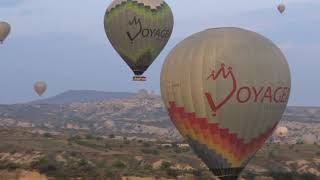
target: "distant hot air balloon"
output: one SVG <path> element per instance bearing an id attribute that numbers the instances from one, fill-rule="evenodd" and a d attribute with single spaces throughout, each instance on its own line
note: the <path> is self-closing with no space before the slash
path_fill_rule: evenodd
<path id="1" fill-rule="evenodd" d="M 269 40 L 259 34 L 239 28 L 230 28 L 211 29 L 194 34 L 181 42 L 170 52 L 163 66 L 161 74 L 161 93 L 171 119 L 179 131 L 186 139 L 195 152 L 205 163 L 214 174 L 224 180 L 236 180 L 250 159 L 272 133 L 281 118 L 286 107 L 290 91 L 291 84 L 289 68 L 285 58 L 280 49 Z"/>
<path id="2" fill-rule="evenodd" d="M 162 0 L 114 0 L 108 8 L 105 15 L 104 23 L 106 34 L 111 43 L 115 49 L 132 70 L 136 76 L 134 76 L 133 80 L 146 80 L 142 75 L 148 68 L 160 53 L 167 43 L 172 33 L 174 21 L 170 7 Z"/>
<path id="3" fill-rule="evenodd" d="M 3 42 L 9 34 L 11 29 L 10 25 L 6 22 L 0 22 L 0 44 L 4 43 Z"/>
<path id="4" fill-rule="evenodd" d="M 309 134 L 305 134 L 307 135 L 303 135 L 302 140 L 304 144 L 315 144 L 317 141 L 317 139 L 315 135 Z"/>
<path id="5" fill-rule="evenodd" d="M 279 4 L 277 8 L 280 13 L 283 13 L 284 12 L 286 8 L 284 4 L 282 3 L 280 4 Z"/>
<path id="6" fill-rule="evenodd" d="M 279 137 L 285 137 L 288 133 L 288 129 L 286 127 L 282 126 L 278 127 L 275 131 L 275 135 Z"/>
<path id="7" fill-rule="evenodd" d="M 36 93 L 40 96 L 46 91 L 47 87 L 46 83 L 43 81 L 37 81 L 34 85 L 34 89 Z"/>

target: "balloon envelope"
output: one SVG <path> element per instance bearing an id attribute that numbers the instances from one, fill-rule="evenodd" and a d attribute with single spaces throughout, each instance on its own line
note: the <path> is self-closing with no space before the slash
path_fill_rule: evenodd
<path id="1" fill-rule="evenodd" d="M 37 81 L 34 85 L 34 89 L 36 93 L 40 96 L 46 91 L 47 87 L 46 83 L 43 81 Z"/>
<path id="2" fill-rule="evenodd" d="M 180 132 L 187 140 L 194 151 L 205 163 L 215 175 L 223 179 L 236 179 L 250 159 L 272 133 L 281 118 L 286 107 L 290 91 L 291 82 L 289 68 L 285 58 L 280 49 L 269 40 L 257 33 L 237 28 L 216 28 L 197 33 L 180 42 L 170 53 L 166 59 L 161 72 L 161 94 L 172 121 Z"/>
<path id="3" fill-rule="evenodd" d="M 278 127 L 275 131 L 275 135 L 279 137 L 285 137 L 288 133 L 288 129 L 285 127 L 282 126 Z"/>
<path id="4" fill-rule="evenodd" d="M 2 44 L 3 42 L 9 34 L 11 29 L 10 25 L 6 22 L 0 22 L 0 43 Z"/>
<path id="5" fill-rule="evenodd" d="M 136 75 L 142 75 L 156 58 L 160 53 L 167 43 L 171 35 L 173 28 L 173 15 L 169 6 L 162 0 L 114 0 L 108 8 L 105 15 L 104 24 L 107 37 L 115 49 Z"/>
<path id="6" fill-rule="evenodd" d="M 305 134 L 307 135 L 303 135 L 302 139 L 304 144 L 315 144 L 317 141 L 317 139 L 315 135 L 309 134 Z"/>
<path id="7" fill-rule="evenodd" d="M 283 13 L 284 12 L 286 8 L 284 4 L 279 4 L 277 8 L 280 13 Z"/>

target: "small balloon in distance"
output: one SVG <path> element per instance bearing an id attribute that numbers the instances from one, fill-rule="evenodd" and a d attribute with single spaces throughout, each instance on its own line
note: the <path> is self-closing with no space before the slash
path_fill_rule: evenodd
<path id="1" fill-rule="evenodd" d="M 35 92 L 40 96 L 42 96 L 44 92 L 45 92 L 47 88 L 47 84 L 43 81 L 37 81 L 36 83 L 35 81 L 34 88 Z"/>
<path id="2" fill-rule="evenodd" d="M 282 3 L 278 5 L 277 8 L 278 10 L 281 14 L 284 13 L 284 12 L 286 8 L 285 4 Z"/>
<path id="3" fill-rule="evenodd" d="M 10 24 L 6 22 L 0 22 L 0 43 L 1 45 L 10 33 L 11 29 L 11 28 Z"/>
<path id="4" fill-rule="evenodd" d="M 287 136 L 288 132 L 288 129 L 286 127 L 282 126 L 278 127 L 277 128 L 275 131 L 275 135 L 279 137 L 283 137 Z"/>

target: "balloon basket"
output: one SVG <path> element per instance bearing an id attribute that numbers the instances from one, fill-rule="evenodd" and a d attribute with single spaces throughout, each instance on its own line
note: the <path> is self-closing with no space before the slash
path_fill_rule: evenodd
<path id="1" fill-rule="evenodd" d="M 134 76 L 133 78 L 133 81 L 146 81 L 146 77 L 137 75 L 138 76 Z"/>

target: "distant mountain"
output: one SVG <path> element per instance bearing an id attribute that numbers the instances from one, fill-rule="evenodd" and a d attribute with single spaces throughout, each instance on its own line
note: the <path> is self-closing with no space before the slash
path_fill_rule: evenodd
<path id="1" fill-rule="evenodd" d="M 49 98 L 30 102 L 30 103 L 27 104 L 65 104 L 75 102 L 80 102 L 97 101 L 115 99 L 132 97 L 132 96 L 136 95 L 135 93 L 125 92 L 107 92 L 91 90 L 70 90 L 65 92 Z"/>
<path id="2" fill-rule="evenodd" d="M 136 93 L 124 93 L 103 94 L 97 97 L 97 93 L 83 93 L 83 90 L 78 93 L 73 92 L 60 95 L 61 98 L 52 97 L 50 101 L 44 101 L 50 103 L 35 103 L 7 105 L 0 105 L 0 127 L 14 127 L 31 128 L 35 130 L 39 130 L 61 132 L 66 130 L 69 131 L 86 130 L 96 134 L 105 135 L 112 133 L 117 135 L 154 138 L 173 139 L 181 138 L 169 119 L 168 114 L 163 104 L 162 100 L 159 96 L 145 90 L 141 90 Z M 71 102 L 63 104 L 54 104 L 57 102 Z M 65 97 L 70 93 L 74 98 Z M 78 97 L 89 96 L 89 98 L 82 99 Z"/>
<path id="3" fill-rule="evenodd" d="M 298 121 L 315 122 L 320 122 L 320 107 L 311 107 L 293 106 L 289 106 L 286 110 L 283 117 L 283 120 L 294 121 Z"/>

